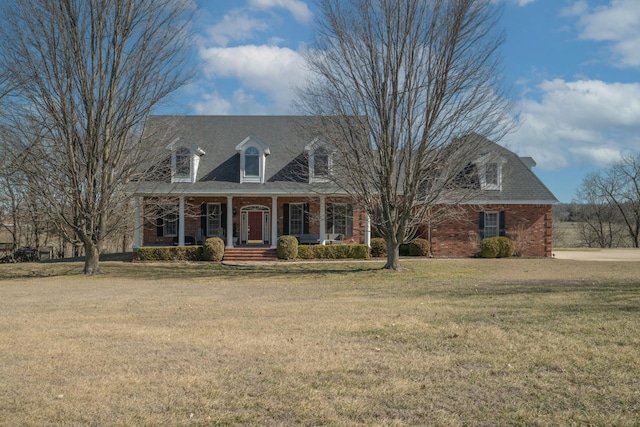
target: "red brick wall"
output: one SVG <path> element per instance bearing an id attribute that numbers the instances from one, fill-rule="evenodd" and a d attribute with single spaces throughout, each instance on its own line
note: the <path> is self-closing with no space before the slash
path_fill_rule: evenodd
<path id="1" fill-rule="evenodd" d="M 479 241 L 478 230 L 478 216 L 481 211 L 505 211 L 506 236 L 512 239 L 522 256 L 539 257 L 550 257 L 552 250 L 552 205 L 509 205 L 462 206 L 463 213 L 453 218 L 432 226 L 429 234 L 429 227 L 425 226 L 421 231 L 421 236 L 427 239 L 430 234 L 433 256 L 448 257 L 462 257 L 473 256 L 477 254 Z"/>

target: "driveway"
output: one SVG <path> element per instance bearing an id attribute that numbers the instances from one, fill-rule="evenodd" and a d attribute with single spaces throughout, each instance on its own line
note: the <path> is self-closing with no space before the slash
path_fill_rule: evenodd
<path id="1" fill-rule="evenodd" d="M 553 250 L 554 258 L 559 259 L 585 261 L 640 261 L 640 249 L 590 249 L 586 250 Z"/>

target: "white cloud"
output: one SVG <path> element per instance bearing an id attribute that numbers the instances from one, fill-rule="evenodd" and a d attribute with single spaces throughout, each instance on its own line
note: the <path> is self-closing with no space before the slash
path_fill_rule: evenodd
<path id="1" fill-rule="evenodd" d="M 207 28 L 206 32 L 215 45 L 222 46 L 226 46 L 233 41 L 242 41 L 252 39 L 255 31 L 266 31 L 269 27 L 267 23 L 261 20 L 251 17 L 241 10 L 232 10 L 224 16 L 221 21 Z"/>
<path id="2" fill-rule="evenodd" d="M 579 37 L 583 39 L 610 43 L 617 65 L 623 67 L 640 67 L 640 30 L 640 0 L 612 0 L 608 5 L 594 8 L 591 12 L 583 9 L 578 24 L 580 31 Z"/>
<path id="3" fill-rule="evenodd" d="M 297 21 L 305 23 L 310 21 L 312 17 L 312 13 L 305 2 L 300 0 L 250 0 L 249 5 L 253 8 L 261 10 L 265 10 L 278 7 L 288 10 L 294 17 Z"/>
<path id="4" fill-rule="evenodd" d="M 297 52 L 288 48 L 264 45 L 247 45 L 229 48 L 202 48 L 200 54 L 205 63 L 203 71 L 210 78 L 228 78 L 237 79 L 239 84 L 248 92 L 244 92 L 244 101 L 246 105 L 248 93 L 254 92 L 268 98 L 271 114 L 284 113 L 289 111 L 295 87 L 303 83 L 306 73 L 302 56 Z M 236 102 L 239 100 L 236 93 Z"/>
<path id="5" fill-rule="evenodd" d="M 572 17 L 581 16 L 587 13 L 589 8 L 588 4 L 586 0 L 580 0 L 569 6 L 561 9 L 561 16 Z"/>
<path id="6" fill-rule="evenodd" d="M 521 106 L 522 112 L 518 118 L 519 129 L 504 140 L 521 155 L 531 155 L 542 169 L 555 170 L 570 166 L 603 166 L 618 158 L 624 150 L 640 150 L 640 84 L 607 83 L 597 80 L 580 80 L 569 82 L 558 79 L 550 81 L 544 81 L 539 87 L 541 95 L 540 100 L 524 99 Z"/>

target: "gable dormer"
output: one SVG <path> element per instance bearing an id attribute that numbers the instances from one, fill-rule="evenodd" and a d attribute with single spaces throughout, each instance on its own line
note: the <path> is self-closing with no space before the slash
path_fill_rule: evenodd
<path id="1" fill-rule="evenodd" d="M 308 154 L 309 174 L 309 182 L 325 182 L 329 180 L 332 174 L 333 166 L 333 158 L 336 148 L 320 138 L 316 138 L 304 148 Z"/>
<path id="2" fill-rule="evenodd" d="M 240 153 L 240 183 L 265 183 L 266 162 L 266 158 L 270 153 L 269 147 L 261 141 L 254 135 L 250 135 L 234 148 Z"/>
<path id="3" fill-rule="evenodd" d="M 194 183 L 196 180 L 197 173 L 200 157 L 206 153 L 196 145 L 191 143 L 181 141 L 180 138 L 176 138 L 172 143 L 167 146 L 167 149 L 171 151 L 171 182 L 187 182 Z"/>
<path id="4" fill-rule="evenodd" d="M 483 155 L 473 163 L 476 164 L 481 190 L 493 190 L 502 191 L 503 165 L 508 161 L 503 157 L 494 153 L 488 153 Z"/>

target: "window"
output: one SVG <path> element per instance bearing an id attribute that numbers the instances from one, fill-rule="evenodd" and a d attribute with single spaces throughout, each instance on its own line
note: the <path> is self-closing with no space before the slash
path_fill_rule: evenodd
<path id="1" fill-rule="evenodd" d="M 249 147 L 245 152 L 245 176 L 249 176 L 258 177 L 260 170 L 260 165 L 259 152 L 257 148 L 253 147 Z"/>
<path id="2" fill-rule="evenodd" d="M 490 163 L 486 165 L 485 184 L 487 188 L 497 188 L 499 185 L 499 169 L 497 163 Z"/>
<path id="3" fill-rule="evenodd" d="M 484 238 L 499 236 L 499 220 L 497 212 L 486 212 L 484 220 Z"/>
<path id="4" fill-rule="evenodd" d="M 325 148 L 321 147 L 314 152 L 313 158 L 313 173 L 314 177 L 328 177 L 330 174 L 330 163 L 329 152 Z"/>
<path id="5" fill-rule="evenodd" d="M 221 228 L 222 224 L 221 223 L 222 213 L 220 204 L 208 203 L 207 208 L 206 214 L 207 218 L 206 227 L 207 227 L 206 232 L 207 236 L 222 236 L 223 234 Z"/>
<path id="6" fill-rule="evenodd" d="M 293 235 L 299 235 L 304 234 L 304 216 L 305 204 L 289 204 L 289 233 Z"/>
<path id="7" fill-rule="evenodd" d="M 189 149 L 185 148 L 180 148 L 175 152 L 174 169 L 174 178 L 179 179 L 186 179 L 190 180 L 191 176 L 191 153 Z"/>
<path id="8" fill-rule="evenodd" d="M 162 225 L 162 235 L 165 236 L 174 236 L 174 237 L 178 235 L 178 224 L 179 220 L 178 207 L 177 205 L 171 205 L 165 206 L 161 209 L 161 218 L 159 218 L 159 221 Z"/>
<path id="9" fill-rule="evenodd" d="M 506 220 L 506 216 L 504 210 L 499 212 L 480 212 L 479 217 L 479 234 L 481 239 L 500 236 L 505 236 Z"/>
<path id="10" fill-rule="evenodd" d="M 351 205 L 347 204 L 330 204 L 327 208 L 327 223 L 326 232 L 329 234 L 342 234 L 348 236 L 353 235 L 353 210 Z"/>

